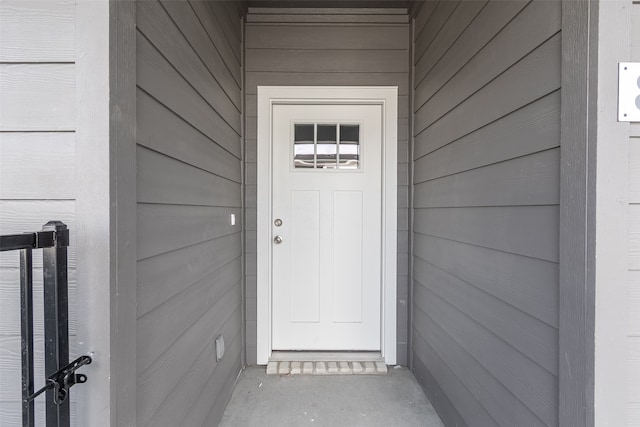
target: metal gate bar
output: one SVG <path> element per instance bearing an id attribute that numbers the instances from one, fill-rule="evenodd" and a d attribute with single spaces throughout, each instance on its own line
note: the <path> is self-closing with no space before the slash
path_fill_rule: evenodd
<path id="1" fill-rule="evenodd" d="M 34 392 L 34 354 L 33 349 L 34 345 L 33 338 L 33 288 L 32 265 L 32 248 L 20 249 L 20 281 L 21 311 L 21 348 L 22 370 L 22 412 L 23 426 L 34 427 L 34 400 L 27 400 Z"/>
<path id="2" fill-rule="evenodd" d="M 46 392 L 46 427 L 70 427 L 70 418 L 69 389 L 77 383 L 86 382 L 86 375 L 76 374 L 76 370 L 82 366 L 91 363 L 90 356 L 82 356 L 69 364 L 68 310 L 68 279 L 67 248 L 69 244 L 69 231 L 66 225 L 58 221 L 51 221 L 43 226 L 40 232 L 0 236 L 0 251 L 9 251 L 20 250 L 21 337 L 22 387 L 22 423 L 24 427 L 34 427 L 34 400 L 41 394 Z M 44 387 L 34 393 L 33 289 L 32 249 L 43 249 L 44 318 L 45 348 L 45 372 L 47 376 Z"/>

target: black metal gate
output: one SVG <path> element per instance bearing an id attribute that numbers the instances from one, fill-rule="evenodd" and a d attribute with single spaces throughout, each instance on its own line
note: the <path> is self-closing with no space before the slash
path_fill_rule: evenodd
<path id="1" fill-rule="evenodd" d="M 86 382 L 87 378 L 85 374 L 76 374 L 76 370 L 82 366 L 91 363 L 90 356 L 81 356 L 69 364 L 68 302 L 67 249 L 69 245 L 69 231 L 66 225 L 58 221 L 51 221 L 44 225 L 41 231 L 30 233 L 0 236 L 0 251 L 20 251 L 21 344 L 22 374 L 22 416 L 23 426 L 34 427 L 34 399 L 46 391 L 46 427 L 68 427 L 70 422 L 69 390 L 74 384 Z M 33 287 L 32 249 L 43 249 L 43 255 L 45 367 L 46 379 L 45 386 L 34 392 Z"/>

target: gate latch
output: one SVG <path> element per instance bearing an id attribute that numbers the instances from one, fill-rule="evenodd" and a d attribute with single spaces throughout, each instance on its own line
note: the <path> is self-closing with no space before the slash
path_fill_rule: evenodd
<path id="1" fill-rule="evenodd" d="M 82 366 L 90 364 L 92 361 L 91 356 L 83 355 L 73 361 L 59 370 L 48 376 L 44 387 L 37 391 L 26 399 L 25 400 L 25 404 L 33 400 L 38 396 L 48 390 L 55 389 L 54 398 L 54 402 L 58 405 L 62 404 L 67 398 L 69 393 L 69 389 L 75 384 L 84 383 L 87 381 L 87 376 L 83 374 L 76 374 L 75 372 Z"/>

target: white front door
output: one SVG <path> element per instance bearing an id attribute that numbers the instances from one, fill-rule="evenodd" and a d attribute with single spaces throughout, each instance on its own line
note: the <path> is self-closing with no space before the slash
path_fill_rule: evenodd
<path id="1" fill-rule="evenodd" d="M 272 142 L 272 284 L 272 350 L 381 350 L 382 177 L 382 105 L 293 105 L 273 105 Z"/>

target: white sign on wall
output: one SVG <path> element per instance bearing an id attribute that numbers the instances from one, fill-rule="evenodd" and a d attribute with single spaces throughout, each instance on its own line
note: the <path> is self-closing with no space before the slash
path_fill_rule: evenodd
<path id="1" fill-rule="evenodd" d="M 619 63 L 619 85 L 618 108 L 618 121 L 623 122 L 640 122 L 640 63 Z"/>

